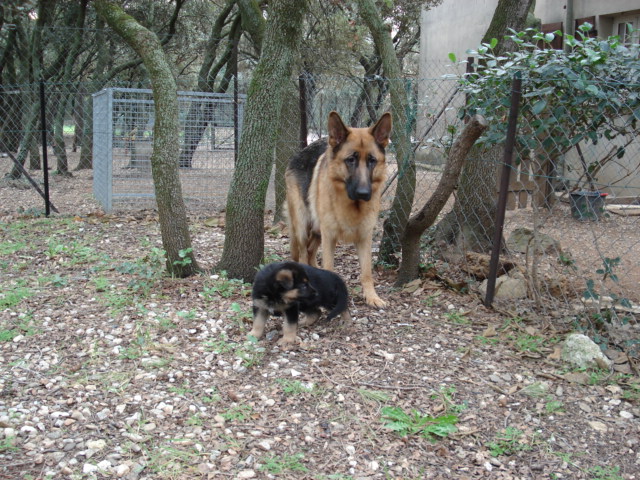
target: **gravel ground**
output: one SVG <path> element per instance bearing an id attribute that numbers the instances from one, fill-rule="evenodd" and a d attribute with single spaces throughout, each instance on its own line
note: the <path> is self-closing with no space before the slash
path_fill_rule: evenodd
<path id="1" fill-rule="evenodd" d="M 245 340 L 251 321 L 249 287 L 211 273 L 183 280 L 163 276 L 159 229 L 154 211 L 104 215 L 91 199 L 91 172 L 79 172 L 71 179 L 55 179 L 52 188 L 56 205 L 63 213 L 47 219 L 19 209 L 34 192 L 0 185 L 0 478 L 13 479 L 271 479 L 576 479 L 640 479 L 640 386 L 633 356 L 612 344 L 606 354 L 615 361 L 613 369 L 576 369 L 560 360 L 559 350 L 563 337 L 578 325 L 561 316 L 526 318 L 502 314 L 482 307 L 477 295 L 460 293 L 446 287 L 440 278 L 424 278 L 404 289 L 393 289 L 394 271 L 380 270 L 375 274 L 380 294 L 390 305 L 380 311 L 364 305 L 359 292 L 356 256 L 351 248 L 339 248 L 337 265 L 352 294 L 350 325 L 320 323 L 301 331 L 302 345 L 286 352 L 278 348 L 280 320 L 269 322 L 267 338 L 255 344 Z M 194 217 L 191 222 L 194 250 L 203 267 L 213 267 L 221 252 L 224 238 L 223 217 Z M 276 229 L 267 232 L 268 258 L 285 258 L 288 239 Z"/>

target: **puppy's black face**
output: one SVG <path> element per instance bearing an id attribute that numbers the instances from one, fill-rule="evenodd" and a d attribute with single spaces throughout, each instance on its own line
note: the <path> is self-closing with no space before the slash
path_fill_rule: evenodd
<path id="1" fill-rule="evenodd" d="M 317 296 L 317 292 L 310 283 L 304 269 L 292 265 L 287 268 L 283 268 L 277 271 L 275 275 L 275 280 L 282 302 L 286 305 L 296 302 L 305 301 L 311 301 Z"/>
<path id="2" fill-rule="evenodd" d="M 291 307 L 296 306 L 301 302 L 306 303 L 315 301 L 318 294 L 316 290 L 311 284 L 303 265 L 293 262 L 282 262 L 268 265 L 257 274 L 253 287 L 253 294 L 254 306 L 281 313 Z"/>

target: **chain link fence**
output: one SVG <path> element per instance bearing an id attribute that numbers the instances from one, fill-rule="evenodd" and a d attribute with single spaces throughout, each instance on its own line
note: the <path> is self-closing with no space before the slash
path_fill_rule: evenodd
<path id="1" fill-rule="evenodd" d="M 527 106 L 519 118 L 518 135 L 529 143 L 520 146 L 512 168 L 508 207 L 504 229 L 505 250 L 502 267 L 510 272 L 498 283 L 496 303 L 525 316 L 530 310 L 563 317 L 592 308 L 596 315 L 614 315 L 622 319 L 636 315 L 640 301 L 640 226 L 637 214 L 640 207 L 640 146 L 631 105 L 619 104 L 609 112 L 611 132 L 571 144 L 539 135 L 541 122 L 555 122 L 561 131 L 570 131 L 575 120 L 558 110 L 538 113 Z M 149 167 L 153 119 L 151 92 L 142 89 L 126 90 L 83 82 L 71 84 L 46 84 L 48 151 L 59 173 L 80 168 L 93 168 L 95 196 L 107 209 L 138 209 L 153 206 L 153 188 Z M 406 125 L 394 124 L 394 128 L 409 131 L 416 174 L 415 191 L 398 190 L 404 170 L 399 168 L 393 143 L 389 149 L 389 181 L 385 189 L 383 219 L 388 217 L 395 195 L 408 195 L 414 212 L 426 203 L 437 185 L 452 143 L 465 124 L 462 112 L 470 98 L 459 87 L 457 69 L 434 64 L 431 79 L 401 79 L 407 98 Z M 487 255 L 473 253 L 473 247 L 492 235 L 503 149 L 472 150 L 456 191 L 438 218 L 464 227 L 453 236 L 443 233 L 440 223 L 425 232 L 422 263 L 427 273 L 431 268 L 472 290 L 479 290 L 486 275 Z M 180 168 L 188 209 L 222 210 L 232 175 L 235 144 L 233 98 L 181 92 L 182 150 Z M 315 76 L 299 82 L 306 106 L 306 141 L 326 135 L 326 121 L 329 111 L 337 110 L 346 123 L 355 126 L 368 126 L 383 112 L 389 110 L 389 81 L 379 77 L 362 79 Z M 39 181 L 42 177 L 38 85 L 0 85 L 0 142 L 3 188 L 14 188 L 5 181 L 7 177 L 19 178 L 9 153 Z M 300 114 L 287 116 L 278 129 L 296 133 L 287 140 L 293 152 L 300 147 Z M 274 173 L 267 206 L 274 209 L 278 182 L 283 179 Z M 32 205 L 21 205 L 25 209 L 43 204 L 34 192 Z M 299 96 L 293 92 L 289 101 L 298 111 Z M 565 93 L 549 91 L 550 100 Z M 244 99 L 236 106 L 241 113 Z"/>

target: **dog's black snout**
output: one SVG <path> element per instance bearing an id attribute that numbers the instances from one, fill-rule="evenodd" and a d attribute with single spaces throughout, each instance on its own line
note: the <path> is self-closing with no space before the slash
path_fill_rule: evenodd
<path id="1" fill-rule="evenodd" d="M 363 187 L 356 189 L 356 199 L 358 200 L 369 201 L 371 198 L 371 189 L 369 188 L 361 188 Z"/>

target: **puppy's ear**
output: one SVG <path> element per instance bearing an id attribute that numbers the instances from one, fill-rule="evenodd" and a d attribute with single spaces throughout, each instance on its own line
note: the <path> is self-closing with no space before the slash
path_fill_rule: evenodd
<path id="1" fill-rule="evenodd" d="M 343 122 L 341 118 L 337 112 L 333 111 L 329 114 L 328 122 L 329 144 L 334 149 L 345 141 L 350 131 L 350 130 Z"/>
<path id="2" fill-rule="evenodd" d="M 390 134 L 392 129 L 392 118 L 390 112 L 385 112 L 387 113 L 383 114 L 373 127 L 370 128 L 370 132 L 373 136 L 377 144 L 378 144 L 384 148 L 388 145 L 389 141 Z"/>
<path id="3" fill-rule="evenodd" d="M 293 288 L 294 284 L 293 272 L 288 269 L 282 269 L 277 272 L 275 277 L 276 281 L 282 286 L 284 290 L 289 290 Z"/>

